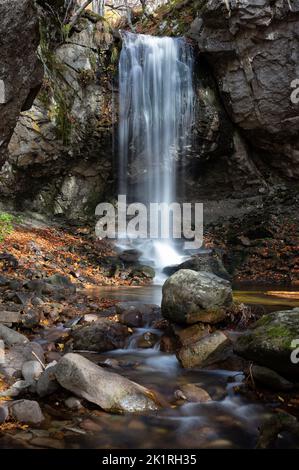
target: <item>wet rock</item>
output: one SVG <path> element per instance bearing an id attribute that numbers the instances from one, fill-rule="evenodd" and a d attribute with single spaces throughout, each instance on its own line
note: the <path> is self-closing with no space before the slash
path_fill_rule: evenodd
<path id="1" fill-rule="evenodd" d="M 194 343 L 198 341 L 209 334 L 209 327 L 204 324 L 195 324 L 184 329 L 180 326 L 174 325 L 172 329 L 177 341 L 180 346 L 187 346 Z"/>
<path id="2" fill-rule="evenodd" d="M 122 348 L 125 346 L 127 336 L 131 335 L 128 328 L 124 325 L 103 319 L 96 323 L 82 327 L 72 332 L 73 348 L 77 350 L 85 350 L 101 352 Z"/>
<path id="3" fill-rule="evenodd" d="M 80 355 L 71 353 L 66 355 L 58 362 L 55 373 L 56 377 L 61 386 L 78 396 L 98 405 L 105 410 L 116 413 L 146 411 L 147 410 L 156 410 L 158 407 L 157 400 L 153 392 L 117 374 L 108 371 L 96 365 Z"/>
<path id="4" fill-rule="evenodd" d="M 136 249 L 127 249 L 129 250 L 125 250 L 119 255 L 119 259 L 124 262 L 127 263 L 135 263 L 138 261 L 142 254 L 142 252 Z"/>
<path id="5" fill-rule="evenodd" d="M 231 277 L 224 266 L 221 257 L 215 250 L 211 250 L 206 253 L 201 253 L 193 256 L 189 259 L 178 265 L 170 266 L 163 269 L 164 273 L 170 276 L 181 269 L 187 269 L 195 271 L 201 271 L 210 272 L 223 279 L 230 280 Z"/>
<path id="6" fill-rule="evenodd" d="M 15 401 L 9 405 L 9 410 L 10 416 L 14 419 L 19 422 L 28 423 L 39 424 L 45 419 L 43 415 L 39 405 L 36 401 L 26 400 L 19 400 Z"/>
<path id="7" fill-rule="evenodd" d="M 39 377 L 37 382 L 36 389 L 37 393 L 40 397 L 44 397 L 50 395 L 58 390 L 59 386 L 55 376 L 56 362 L 57 361 L 53 361 L 53 362 L 49 364 Z"/>
<path id="8" fill-rule="evenodd" d="M 83 408 L 82 404 L 80 399 L 76 397 L 68 397 L 64 402 L 67 408 L 71 409 L 72 410 L 78 410 Z"/>
<path id="9" fill-rule="evenodd" d="M 175 393 L 175 397 L 179 399 L 182 399 L 191 402 L 203 403 L 206 402 L 211 401 L 212 399 L 208 392 L 202 388 L 195 384 L 185 384 L 180 387 Z"/>
<path id="10" fill-rule="evenodd" d="M 145 265 L 141 265 L 136 267 L 132 270 L 130 275 L 133 277 L 141 277 L 145 278 L 152 279 L 155 277 L 155 271 L 152 267 Z"/>
<path id="11" fill-rule="evenodd" d="M 281 448 L 279 444 L 281 443 L 283 437 L 286 433 L 288 443 L 291 439 L 295 443 L 297 443 L 299 438 L 299 425 L 298 421 L 296 417 L 284 412 L 280 412 L 270 416 L 265 419 L 260 428 L 260 435 L 257 444 L 257 449 Z"/>
<path id="12" fill-rule="evenodd" d="M 274 371 L 265 367 L 255 365 L 251 368 L 251 372 L 254 380 L 255 381 L 273 390 L 281 390 L 286 391 L 291 390 L 294 386 L 293 384 L 284 378 Z"/>
<path id="13" fill-rule="evenodd" d="M 159 336 L 153 333 L 149 332 L 146 332 L 140 336 L 137 340 L 137 346 L 142 349 L 153 348 L 157 342 L 159 338 Z"/>
<path id="14" fill-rule="evenodd" d="M 116 305 L 116 312 L 121 323 L 130 327 L 137 328 L 141 327 L 150 326 L 154 322 L 161 318 L 160 307 L 154 304 L 145 304 L 138 302 L 121 302 Z"/>
<path id="15" fill-rule="evenodd" d="M 163 285 L 162 294 L 163 292 L 161 309 L 163 316 L 171 321 L 178 323 L 188 323 L 190 324 L 199 322 L 212 323 L 216 323 L 224 320 L 227 314 L 227 310 L 232 304 L 232 290 L 229 282 L 211 273 L 205 272 L 197 272 L 190 270 L 180 270 L 169 278 Z"/>
<path id="16" fill-rule="evenodd" d="M 31 438 L 30 444 L 41 448 L 60 449 L 64 449 L 64 443 L 60 440 L 48 437 L 37 437 L 32 439 Z"/>
<path id="17" fill-rule="evenodd" d="M 234 351 L 242 357 L 258 364 L 269 368 L 283 375 L 284 377 L 298 380 L 299 376 L 298 359 L 298 352 L 296 355 L 296 347 L 298 348 L 299 331 L 299 308 L 290 310 L 275 312 L 265 315 L 256 322 L 249 330 L 239 337 L 234 346 Z"/>
<path id="18" fill-rule="evenodd" d="M 22 368 L 22 374 L 25 381 L 32 384 L 33 383 L 37 380 L 42 373 L 43 372 L 43 368 L 39 362 L 35 360 L 31 360 L 33 361 L 27 361 L 23 363 Z"/>
<path id="19" fill-rule="evenodd" d="M 28 338 L 25 336 L 12 329 L 0 324 L 0 339 L 2 339 L 7 347 L 17 345 L 23 345 L 29 342 Z"/>
<path id="20" fill-rule="evenodd" d="M 210 356 L 221 349 L 225 347 L 229 341 L 226 335 L 220 331 L 217 331 L 214 333 L 204 337 L 196 342 L 182 347 L 177 353 L 177 357 L 181 364 L 185 368 L 204 367 L 208 361 Z"/>

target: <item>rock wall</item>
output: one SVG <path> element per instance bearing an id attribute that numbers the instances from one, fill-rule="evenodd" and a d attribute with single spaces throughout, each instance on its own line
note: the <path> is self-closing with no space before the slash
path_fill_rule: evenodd
<path id="1" fill-rule="evenodd" d="M 224 106 L 232 121 L 246 140 L 247 144 L 260 158 L 264 164 L 276 169 L 283 177 L 299 179 L 299 138 L 298 134 L 299 118 L 299 104 L 291 101 L 292 90 L 291 83 L 299 77 L 299 1 L 275 0 L 209 0 L 202 3 L 197 16 L 191 25 L 188 35 L 196 41 L 200 52 L 207 58 L 212 67 Z"/>
<path id="2" fill-rule="evenodd" d="M 0 0 L 0 75 L 0 165 L 5 161 L 7 154 L 7 146 L 14 129 L 17 120 L 21 110 L 29 109 L 35 97 L 42 80 L 43 70 L 37 55 L 37 48 L 39 41 L 38 18 L 34 0 Z"/>
<path id="3" fill-rule="evenodd" d="M 107 24 L 91 13 L 86 13 L 70 34 L 67 30 L 62 32 L 66 36 L 53 48 L 48 39 L 48 18 L 41 19 L 41 54 L 45 69 L 45 76 L 42 88 L 32 106 L 28 111 L 22 113 L 9 145 L 9 156 L 0 175 L 2 195 L 7 196 L 15 195 L 15 202 L 19 207 L 51 214 L 62 214 L 70 218 L 92 214 L 96 205 L 108 194 L 112 194 L 112 168 L 113 164 L 112 139 L 113 120 L 112 99 L 112 88 L 109 79 L 109 70 L 113 68 L 111 54 L 112 37 Z"/>

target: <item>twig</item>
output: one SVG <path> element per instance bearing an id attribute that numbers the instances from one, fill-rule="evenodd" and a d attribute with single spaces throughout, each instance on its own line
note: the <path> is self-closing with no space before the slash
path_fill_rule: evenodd
<path id="1" fill-rule="evenodd" d="M 46 366 L 45 365 L 40 359 L 34 351 L 31 351 L 32 355 L 36 358 L 41 365 L 44 370 L 46 369 Z"/>

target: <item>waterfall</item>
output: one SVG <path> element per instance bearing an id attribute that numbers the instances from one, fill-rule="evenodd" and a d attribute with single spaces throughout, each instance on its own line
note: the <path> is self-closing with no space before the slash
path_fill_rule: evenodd
<path id="1" fill-rule="evenodd" d="M 156 202 L 169 204 L 176 201 L 177 169 L 178 165 L 190 148 L 191 130 L 194 118 L 194 95 L 192 79 L 193 67 L 193 59 L 192 48 L 183 38 L 155 37 L 130 33 L 123 33 L 123 43 L 119 65 L 119 194 L 126 194 L 130 201 L 147 203 Z M 170 241 L 155 241 L 154 246 L 156 264 L 161 266 L 180 261 Z"/>

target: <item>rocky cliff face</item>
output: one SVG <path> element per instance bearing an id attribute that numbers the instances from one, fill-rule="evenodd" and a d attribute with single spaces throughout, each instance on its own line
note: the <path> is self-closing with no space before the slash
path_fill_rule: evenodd
<path id="1" fill-rule="evenodd" d="M 112 37 L 107 26 L 98 16 L 87 13 L 76 26 L 72 33 L 68 35 L 54 49 L 48 42 L 46 26 L 42 17 L 41 55 L 46 69 L 42 88 L 30 109 L 22 113 L 9 145 L 9 156 L 0 174 L 2 195 L 15 195 L 16 203 L 30 209 L 50 214 L 63 214 L 70 218 L 93 213 L 95 207 L 109 191 L 109 184 L 113 162 L 112 153 L 112 91 L 108 76 L 111 66 L 111 50 Z"/>
<path id="2" fill-rule="evenodd" d="M 224 106 L 232 121 L 246 140 L 253 153 L 257 154 L 263 163 L 277 170 L 287 178 L 299 178 L 299 139 L 298 135 L 299 117 L 299 105 L 291 100 L 292 89 L 291 85 L 294 80 L 299 78 L 299 1 L 271 0 L 210 0 L 204 2 L 188 33 L 197 43 L 199 50 L 209 61 L 213 69 Z"/>
<path id="3" fill-rule="evenodd" d="M 43 69 L 37 57 L 37 49 L 39 41 L 38 19 L 33 0 L 0 0 L 0 53 L 0 165 L 4 162 L 6 158 L 7 146 L 14 129 L 16 122 L 21 110 L 25 110 L 30 108 L 41 83 L 43 73 Z"/>

